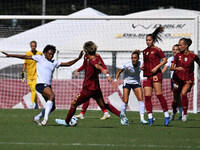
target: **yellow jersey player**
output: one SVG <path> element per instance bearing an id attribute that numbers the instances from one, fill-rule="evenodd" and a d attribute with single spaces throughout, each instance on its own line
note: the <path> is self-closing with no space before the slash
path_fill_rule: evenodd
<path id="1" fill-rule="evenodd" d="M 38 109 L 37 97 L 36 92 L 36 85 L 37 77 L 36 66 L 36 62 L 34 60 L 26 59 L 23 66 L 22 79 L 23 82 L 25 78 L 24 76 L 25 72 L 26 69 L 26 73 L 27 83 L 29 85 L 31 92 L 31 102 L 30 106 L 27 107 L 30 109 L 34 109 L 32 108 Z M 31 41 L 30 44 L 31 50 L 27 52 L 26 53 L 25 55 L 29 56 L 38 55 L 42 55 L 42 52 L 36 50 L 37 44 L 37 42 L 35 41 Z M 35 106 L 34 108 L 34 104 L 35 102 Z"/>

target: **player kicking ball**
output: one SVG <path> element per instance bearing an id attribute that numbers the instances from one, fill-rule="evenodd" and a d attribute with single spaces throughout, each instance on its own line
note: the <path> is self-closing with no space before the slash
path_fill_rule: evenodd
<path id="1" fill-rule="evenodd" d="M 37 67 L 37 79 L 36 90 L 40 93 L 41 93 L 46 102 L 46 108 L 40 113 L 37 116 L 33 117 L 33 121 L 37 123 L 40 126 L 46 126 L 50 112 L 52 112 L 56 109 L 55 102 L 55 95 L 51 87 L 51 83 L 53 75 L 54 70 L 60 66 L 70 66 L 77 62 L 78 60 L 82 58 L 83 52 L 83 51 L 80 52 L 79 57 L 71 61 L 67 62 L 62 62 L 53 60 L 54 55 L 56 51 L 56 47 L 52 45 L 48 45 L 44 48 L 43 53 L 45 55 L 37 55 L 29 56 L 25 55 L 9 54 L 2 52 L 7 57 L 13 57 L 23 59 L 27 59 L 36 61 Z M 40 121 L 43 116 L 44 118 L 42 122 L 40 122 Z"/>
<path id="2" fill-rule="evenodd" d="M 85 69 L 85 77 L 83 83 L 83 87 L 80 93 L 79 93 L 71 104 L 70 110 L 69 110 L 65 120 L 60 119 L 56 119 L 56 123 L 63 125 L 67 127 L 70 126 L 69 124 L 76 111 L 76 108 L 83 103 L 87 101 L 91 98 L 93 98 L 98 104 L 101 108 L 102 109 L 107 109 L 113 113 L 120 117 L 120 111 L 118 111 L 115 107 L 110 104 L 106 104 L 104 101 L 102 93 L 100 88 L 99 79 L 99 73 L 103 72 L 106 75 L 108 82 L 112 82 L 111 78 L 108 73 L 108 70 L 103 68 L 99 63 L 101 62 L 96 54 L 97 48 L 96 44 L 91 41 L 89 41 L 85 43 L 83 48 L 86 54 L 86 57 L 84 57 Z"/>

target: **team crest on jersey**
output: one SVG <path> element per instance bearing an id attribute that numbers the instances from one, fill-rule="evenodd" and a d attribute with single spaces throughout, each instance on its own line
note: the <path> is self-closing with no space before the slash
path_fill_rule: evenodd
<path id="1" fill-rule="evenodd" d="M 181 56 L 179 56 L 179 60 L 181 60 Z"/>
<path id="2" fill-rule="evenodd" d="M 185 58 L 183 59 L 186 61 L 189 59 Z"/>
<path id="3" fill-rule="evenodd" d="M 158 77 L 157 76 L 153 76 L 153 81 L 156 81 L 154 82 L 158 81 Z"/>
<path id="4" fill-rule="evenodd" d="M 145 54 L 148 55 L 148 52 Z"/>
<path id="5" fill-rule="evenodd" d="M 151 54 L 154 54 L 154 51 L 151 51 Z"/>

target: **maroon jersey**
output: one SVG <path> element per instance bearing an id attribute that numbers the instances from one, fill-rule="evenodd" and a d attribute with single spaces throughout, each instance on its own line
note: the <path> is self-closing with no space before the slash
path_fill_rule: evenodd
<path id="1" fill-rule="evenodd" d="M 83 63 L 85 71 L 85 76 L 83 84 L 83 88 L 87 89 L 88 90 L 98 90 L 100 89 L 99 80 L 99 73 L 101 73 L 100 70 L 96 69 L 95 65 L 97 64 L 101 65 L 104 69 L 107 69 L 103 61 L 100 56 L 101 55 L 94 55 L 96 56 L 95 59 L 89 59 L 86 57 L 84 57 L 84 63 Z"/>
<path id="2" fill-rule="evenodd" d="M 199 64 L 200 59 L 199 58 L 197 55 L 191 52 L 187 53 L 189 54 L 183 54 L 179 53 L 175 55 L 174 61 L 171 62 L 174 63 L 176 67 L 181 67 L 185 69 L 181 71 L 175 71 L 174 74 L 173 79 L 176 80 L 174 77 L 176 76 L 177 77 L 183 81 L 192 82 L 194 81 L 194 61 L 195 61 Z"/>
<path id="3" fill-rule="evenodd" d="M 107 68 L 102 59 L 100 55 L 98 54 L 94 55 L 99 59 L 98 64 L 102 66 L 104 70 L 105 68 L 107 71 Z M 80 71 L 84 70 L 87 63 L 87 57 L 88 56 L 84 55 L 84 60 L 83 65 L 77 70 Z"/>
<path id="4" fill-rule="evenodd" d="M 152 73 L 151 70 L 156 66 L 159 64 L 160 64 L 160 60 L 165 57 L 165 56 L 162 50 L 159 48 L 155 46 L 153 46 L 150 48 L 147 47 L 143 52 L 144 66 L 144 76 L 147 77 L 155 75 L 160 72 L 161 72 L 161 69 L 159 68 L 156 73 Z"/>

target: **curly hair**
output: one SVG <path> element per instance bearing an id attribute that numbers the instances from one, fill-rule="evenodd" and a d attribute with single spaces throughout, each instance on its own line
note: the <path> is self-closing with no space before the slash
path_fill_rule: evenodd
<path id="1" fill-rule="evenodd" d="M 49 50 L 53 50 L 54 54 L 56 51 L 56 47 L 52 45 L 46 45 L 43 51 L 43 53 L 47 52 Z"/>

